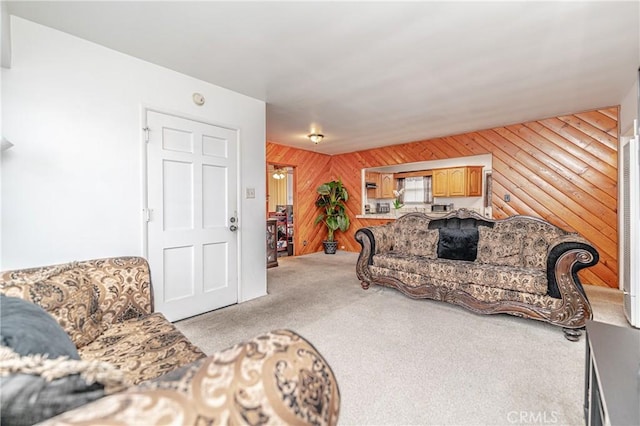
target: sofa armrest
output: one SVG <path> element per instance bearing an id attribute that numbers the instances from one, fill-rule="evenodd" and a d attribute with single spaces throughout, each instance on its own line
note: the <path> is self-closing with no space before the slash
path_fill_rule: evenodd
<path id="1" fill-rule="evenodd" d="M 570 296 L 576 289 L 586 300 L 586 295 L 577 274 L 579 270 L 597 264 L 599 260 L 599 254 L 595 247 L 585 239 L 574 233 L 562 236 L 553 240 L 548 248 L 547 255 L 547 267 L 548 295 L 555 298 L 564 298 Z"/>
<path id="2" fill-rule="evenodd" d="M 106 324 L 116 323 L 131 319 L 143 317 L 154 312 L 153 297 L 149 266 L 145 259 L 140 257 L 114 257 L 78 262 L 78 265 L 92 282 L 99 307 L 102 312 L 102 322 Z"/>
<path id="3" fill-rule="evenodd" d="M 377 226 L 367 227 L 359 229 L 355 235 L 355 239 L 359 242 L 362 247 L 356 265 L 356 274 L 363 288 L 367 289 L 371 282 L 371 274 L 369 266 L 373 264 L 373 255 L 388 251 L 392 249 L 394 245 L 395 239 L 393 233 L 395 229 L 388 224 Z"/>
<path id="4" fill-rule="evenodd" d="M 394 230 L 389 224 L 385 225 L 375 226 L 362 228 L 357 231 L 354 238 L 359 242 L 362 247 L 361 253 L 367 251 L 368 259 L 369 264 L 373 264 L 371 259 L 373 255 L 388 251 L 392 249 L 395 241 Z"/>
<path id="5" fill-rule="evenodd" d="M 106 397 L 48 420 L 43 425 L 104 424 L 115 425 L 143 424 L 147 425 L 164 424 L 188 425 L 203 424 L 300 424 L 336 425 L 339 413 L 340 397 L 337 382 L 329 365 L 310 343 L 292 331 L 276 330 L 256 337 L 124 392 Z"/>

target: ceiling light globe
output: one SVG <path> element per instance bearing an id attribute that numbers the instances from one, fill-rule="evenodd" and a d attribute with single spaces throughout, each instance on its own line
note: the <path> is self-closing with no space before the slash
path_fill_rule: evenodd
<path id="1" fill-rule="evenodd" d="M 324 137 L 324 135 L 323 134 L 315 133 L 311 133 L 313 134 L 309 134 L 308 137 L 314 144 L 318 144 Z"/>

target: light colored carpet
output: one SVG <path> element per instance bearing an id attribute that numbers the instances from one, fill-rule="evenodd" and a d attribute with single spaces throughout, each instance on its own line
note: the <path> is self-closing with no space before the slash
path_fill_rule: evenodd
<path id="1" fill-rule="evenodd" d="M 280 266 L 268 270 L 268 296 L 178 322 L 177 327 L 208 354 L 263 332 L 278 328 L 292 329 L 311 341 L 330 364 L 337 378 L 341 395 L 340 425 L 389 425 L 393 424 L 434 425 L 502 425 L 542 423 L 583 425 L 583 401 L 585 346 L 584 335 L 577 344 L 566 340 L 560 327 L 506 315 L 479 315 L 443 302 L 410 299 L 396 290 L 375 286 L 363 291 L 355 275 L 356 253 L 340 252 L 332 256 L 321 253 L 279 259 Z M 597 320 L 626 326 L 619 290 L 587 289 Z"/>

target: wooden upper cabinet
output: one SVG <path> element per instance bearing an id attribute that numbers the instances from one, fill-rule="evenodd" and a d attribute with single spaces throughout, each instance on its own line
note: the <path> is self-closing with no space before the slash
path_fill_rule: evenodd
<path id="1" fill-rule="evenodd" d="M 394 198 L 393 190 L 395 189 L 394 181 L 394 177 L 393 173 L 382 173 L 380 175 L 381 185 L 380 198 Z"/>
<path id="2" fill-rule="evenodd" d="M 365 183 L 375 183 L 377 188 L 366 188 L 367 198 L 385 199 L 383 198 L 394 198 L 393 191 L 395 187 L 394 173 L 382 173 L 365 171 Z"/>
<path id="3" fill-rule="evenodd" d="M 482 196 L 483 184 L 483 166 L 475 166 L 473 167 L 468 167 L 467 170 L 468 177 L 467 180 L 467 196 Z"/>
<path id="4" fill-rule="evenodd" d="M 467 176 L 466 167 L 460 167 L 448 169 L 448 196 L 452 197 L 455 196 L 466 196 L 467 190 L 466 180 Z"/>
<path id="5" fill-rule="evenodd" d="M 444 169 L 438 169 L 433 171 L 432 191 L 434 197 L 449 197 L 472 196 L 482 196 L 482 172 L 483 166 L 466 166 L 460 167 Z"/>
<path id="6" fill-rule="evenodd" d="M 369 172 L 365 171 L 365 183 L 375 183 L 377 187 L 375 188 L 367 189 L 367 198 L 381 198 L 381 185 L 382 187 L 381 178 L 381 174 L 376 172 Z"/>
<path id="7" fill-rule="evenodd" d="M 438 169 L 433 171 L 432 180 L 432 193 L 434 197 L 444 197 L 448 196 L 448 169 Z"/>

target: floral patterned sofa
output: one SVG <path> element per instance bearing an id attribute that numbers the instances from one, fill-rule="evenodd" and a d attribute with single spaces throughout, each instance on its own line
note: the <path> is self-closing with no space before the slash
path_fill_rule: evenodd
<path id="1" fill-rule="evenodd" d="M 591 307 L 577 274 L 579 270 L 596 264 L 599 258 L 597 250 L 587 241 L 575 233 L 569 233 L 541 219 L 527 216 L 514 216 L 500 220 L 488 219 L 472 211 L 461 209 L 440 217 L 432 217 L 422 213 L 411 213 L 384 225 L 362 228 L 356 232 L 355 237 L 362 247 L 356 266 L 357 275 L 364 290 L 375 284 L 392 287 L 411 297 L 441 300 L 460 305 L 474 312 L 485 314 L 503 313 L 544 321 L 563 327 L 568 340 L 578 340 L 587 319 L 592 317 Z"/>
<path id="2" fill-rule="evenodd" d="M 160 313 L 154 313 L 152 289 L 148 264 L 140 257 L 117 257 L 5 272 L 0 275 L 1 322 L 0 381 L 2 388 L 2 424 L 31 424 L 42 421 L 49 424 L 332 424 L 337 422 L 340 398 L 335 378 L 328 364 L 311 344 L 291 330 L 277 330 L 259 336 L 208 357 Z"/>

